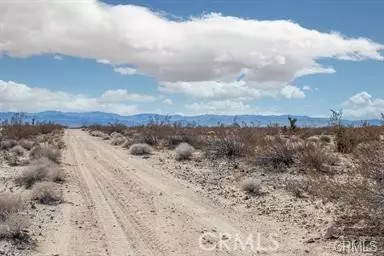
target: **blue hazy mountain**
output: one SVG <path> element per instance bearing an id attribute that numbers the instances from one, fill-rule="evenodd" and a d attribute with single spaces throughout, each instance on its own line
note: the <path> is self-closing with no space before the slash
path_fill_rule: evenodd
<path id="1" fill-rule="evenodd" d="M 51 111 L 44 111 L 46 112 L 34 113 L 26 113 L 26 121 L 30 121 L 33 119 L 40 122 L 52 122 L 57 123 L 71 127 L 78 127 L 82 125 L 120 123 L 130 126 L 145 125 L 151 122 L 157 122 L 178 123 L 184 125 L 216 126 L 217 124 L 230 125 L 235 122 L 241 125 L 244 124 L 258 126 L 266 126 L 271 124 L 288 125 L 288 118 L 290 115 L 281 115 L 277 116 L 271 115 L 239 115 L 235 116 L 231 115 L 203 115 L 193 116 L 171 115 L 147 114 L 140 114 L 125 116 L 111 113 L 97 112 L 86 112 L 82 113 Z M 306 116 L 298 116 L 292 115 L 290 116 L 297 119 L 297 124 L 300 126 L 316 127 L 329 125 L 329 118 L 318 118 Z M 0 112 L 0 122 L 11 118 L 16 113 L 10 112 Z M 358 121 L 344 120 L 344 124 L 357 126 L 362 124 L 362 121 Z M 382 121 L 377 119 L 367 120 L 367 122 L 372 125 L 381 125 Z"/>

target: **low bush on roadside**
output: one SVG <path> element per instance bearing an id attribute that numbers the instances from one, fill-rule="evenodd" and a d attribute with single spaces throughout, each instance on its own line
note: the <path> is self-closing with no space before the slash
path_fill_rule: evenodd
<path id="1" fill-rule="evenodd" d="M 37 143 L 33 142 L 35 141 L 24 139 L 21 140 L 17 143 L 22 147 L 27 150 L 31 150 L 35 145 Z"/>
<path id="2" fill-rule="evenodd" d="M 12 153 L 16 155 L 17 156 L 22 156 L 26 155 L 27 151 L 21 146 L 19 145 L 18 145 L 14 146 L 14 147 L 10 149 L 10 153 Z"/>
<path id="3" fill-rule="evenodd" d="M 265 167 L 270 170 L 275 170 L 282 171 L 289 167 L 295 163 L 295 157 L 299 149 L 296 148 L 295 145 L 277 136 L 275 139 L 269 142 L 267 147 L 260 150 L 256 155 L 256 164 Z"/>
<path id="4" fill-rule="evenodd" d="M 337 157 L 332 154 L 328 153 L 326 149 L 319 143 L 306 142 L 300 150 L 299 157 L 299 167 L 306 172 L 311 172 L 315 171 L 316 172 L 329 173 L 331 170 L 331 166 L 337 162 Z"/>
<path id="5" fill-rule="evenodd" d="M 112 137 L 111 142 L 112 145 L 119 146 L 125 143 L 126 140 L 125 137 L 121 136 L 114 136 L 116 137 Z"/>
<path id="6" fill-rule="evenodd" d="M 20 196 L 9 193 L 0 193 L 0 238 L 21 238 L 25 237 L 24 230 L 28 227 L 28 223 L 25 216 L 21 216 L 19 212 L 23 209 L 23 203 Z"/>
<path id="7" fill-rule="evenodd" d="M 20 196 L 10 193 L 9 193 L 4 192 L 0 193 L 0 220 L 2 220 L 6 219 L 8 215 L 19 212 L 22 209 L 23 205 L 22 201 Z"/>
<path id="8" fill-rule="evenodd" d="M 209 144 L 207 153 L 208 157 L 217 158 L 222 158 L 226 157 L 231 159 L 245 157 L 249 151 L 249 149 L 247 146 L 240 137 L 228 135 L 220 138 L 219 139 L 215 139 L 211 142 Z"/>
<path id="9" fill-rule="evenodd" d="M 43 158 L 47 158 L 52 161 L 56 163 L 60 163 L 61 158 L 61 154 L 60 150 L 57 149 L 52 147 L 52 146 L 45 144 L 41 144 L 43 145 L 39 145 L 32 148 L 29 154 L 31 160 L 34 160 Z"/>
<path id="10" fill-rule="evenodd" d="M 0 148 L 3 150 L 8 150 L 12 148 L 17 145 L 17 141 L 12 139 L 8 139 L 6 140 L 2 140 L 0 143 Z"/>
<path id="11" fill-rule="evenodd" d="M 285 190 L 290 193 L 294 196 L 298 198 L 303 198 L 307 192 L 309 188 L 309 185 L 307 181 L 306 180 L 288 179 L 285 182 L 284 187 L 285 185 Z"/>
<path id="12" fill-rule="evenodd" d="M 254 178 L 249 178 L 243 181 L 242 181 L 241 185 L 241 189 L 247 193 L 254 195 L 260 195 L 261 193 L 261 183 L 258 179 Z"/>
<path id="13" fill-rule="evenodd" d="M 153 151 L 152 147 L 150 145 L 146 144 L 132 144 L 134 145 L 130 146 L 129 150 L 132 155 L 144 155 L 151 154 Z"/>
<path id="14" fill-rule="evenodd" d="M 32 190 L 31 195 L 32 200 L 36 200 L 42 204 L 45 204 L 50 205 L 60 203 L 62 200 L 62 191 L 55 186 L 55 183 L 51 182 L 39 182 L 34 185 Z"/>
<path id="15" fill-rule="evenodd" d="M 24 186 L 26 188 L 31 188 L 35 183 L 43 181 L 53 181 L 59 183 L 65 181 L 65 176 L 63 172 L 58 165 L 46 158 L 42 158 L 36 161 L 23 172 L 20 176 L 15 179 L 15 183 L 20 186 Z"/>
<path id="16" fill-rule="evenodd" d="M 175 150 L 176 152 L 176 160 L 180 161 L 185 160 L 190 160 L 193 155 L 193 154 L 195 150 L 192 146 L 187 143 L 182 143 L 178 145 Z"/>

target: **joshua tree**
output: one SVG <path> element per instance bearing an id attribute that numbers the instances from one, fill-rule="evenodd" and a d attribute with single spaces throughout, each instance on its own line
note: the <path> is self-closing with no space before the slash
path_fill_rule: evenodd
<path id="1" fill-rule="evenodd" d="M 288 118 L 290 125 L 290 129 L 291 131 L 295 131 L 297 127 L 296 125 L 297 119 L 295 118 L 288 117 Z"/>

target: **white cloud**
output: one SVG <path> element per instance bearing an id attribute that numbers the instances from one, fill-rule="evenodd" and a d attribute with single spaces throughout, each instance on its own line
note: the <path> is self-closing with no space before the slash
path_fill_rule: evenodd
<path id="1" fill-rule="evenodd" d="M 286 85 L 288 86 L 283 87 L 280 92 L 281 96 L 288 99 L 298 99 L 305 98 L 305 93 L 297 87 L 290 85 Z"/>
<path id="2" fill-rule="evenodd" d="M 347 101 L 343 103 L 344 113 L 345 117 L 356 119 L 362 119 L 364 120 L 374 118 L 380 118 L 380 113 L 384 113 L 384 99 L 376 98 L 364 91 L 352 96 Z"/>
<path id="3" fill-rule="evenodd" d="M 258 97 L 257 91 L 280 90 L 291 98 L 304 96 L 298 91 L 286 86 L 296 78 L 304 75 L 335 72 L 334 68 L 320 65 L 317 60 L 328 58 L 357 61 L 369 59 L 382 61 L 384 59 L 380 52 L 384 46 L 365 38 L 348 38 L 337 33 L 327 33 L 305 28 L 291 21 L 285 20 L 264 21 L 227 16 L 213 13 L 184 20 L 175 20 L 146 8 L 132 5 L 118 5 L 114 6 L 94 0 L 84 0 L 79 3 L 71 1 L 39 1 L 33 4 L 8 1 L 1 4 L 0 13 L 0 51 L 14 57 L 23 57 L 53 52 L 59 54 L 94 59 L 101 63 L 113 65 L 134 65 L 140 72 L 156 78 L 166 90 L 186 92 L 190 94 L 207 98 L 220 98 L 212 95 L 216 89 L 223 99 L 230 98 L 234 88 L 240 89 L 233 97 L 242 97 L 245 91 L 250 91 L 249 97 Z M 239 84 L 232 83 L 240 74 L 245 83 Z M 209 89 L 199 92 L 203 84 L 208 84 Z M 228 82 L 230 86 L 219 84 Z"/>
<path id="4" fill-rule="evenodd" d="M 138 71 L 136 69 L 129 67 L 116 67 L 115 66 L 114 71 L 121 74 L 122 75 L 133 75 L 138 74 Z"/>
<path id="5" fill-rule="evenodd" d="M 306 85 L 302 87 L 302 90 L 305 91 L 312 91 L 313 90 L 310 86 Z"/>
<path id="6" fill-rule="evenodd" d="M 43 88 L 30 87 L 24 84 L 17 83 L 12 81 L 4 81 L 0 80 L 0 111 L 10 111 L 33 112 L 37 112 L 47 110 L 72 111 L 76 112 L 89 111 L 101 111 L 117 113 L 126 115 L 129 114 L 138 113 L 138 106 L 133 103 L 142 102 L 147 102 L 155 100 L 153 97 L 149 96 L 130 93 L 125 90 L 108 90 L 99 97 L 89 97 L 85 95 L 77 94 L 72 94 L 60 91 L 53 91 Z"/>
<path id="7" fill-rule="evenodd" d="M 162 102 L 167 105 L 173 105 L 173 101 L 170 99 L 168 98 L 162 101 Z"/>
<path id="8" fill-rule="evenodd" d="M 234 114 L 241 114 L 254 113 L 252 110 L 251 106 L 243 103 L 244 102 L 238 102 L 229 100 L 225 100 L 223 101 L 217 101 L 203 102 L 188 104 L 185 105 L 185 110 L 186 110 L 188 114 L 223 114 L 227 115 Z"/>
<path id="9" fill-rule="evenodd" d="M 56 60 L 60 60 L 60 61 L 64 59 L 59 55 L 54 55 L 54 57 L 52 57 Z"/>
<path id="10" fill-rule="evenodd" d="M 104 59 L 97 59 L 96 62 L 100 64 L 104 64 L 107 65 L 112 63 L 108 60 Z"/>
<path id="11" fill-rule="evenodd" d="M 225 100 L 226 99 L 243 98 L 252 99 L 260 97 L 260 91 L 256 89 L 247 86 L 245 81 L 240 81 L 226 83 L 217 81 L 202 81 L 200 82 L 165 82 L 161 83 L 160 87 L 160 91 L 164 92 L 177 93 L 182 93 L 188 96 L 191 96 L 196 98 L 215 99 Z"/>
<path id="12" fill-rule="evenodd" d="M 104 92 L 101 96 L 100 101 L 105 102 L 127 102 L 131 101 L 140 102 L 152 102 L 156 100 L 156 97 L 145 95 L 138 94 L 134 93 L 129 93 L 127 90 L 123 89 L 119 89 L 115 90 L 108 90 Z"/>

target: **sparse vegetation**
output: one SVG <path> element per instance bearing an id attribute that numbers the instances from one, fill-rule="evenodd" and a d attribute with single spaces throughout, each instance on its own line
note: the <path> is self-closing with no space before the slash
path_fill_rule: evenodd
<path id="1" fill-rule="evenodd" d="M 153 151 L 152 147 L 150 145 L 146 144 L 133 144 L 129 149 L 130 153 L 133 155 L 147 155 L 152 153 Z"/>
<path id="2" fill-rule="evenodd" d="M 254 178 L 249 178 L 243 181 L 242 180 L 241 186 L 242 190 L 246 192 L 247 193 L 254 195 L 260 195 L 261 193 L 261 182 L 258 180 Z"/>
<path id="3" fill-rule="evenodd" d="M 49 145 L 45 144 L 41 144 L 32 148 L 29 155 L 30 155 L 31 160 L 39 159 L 43 158 L 47 158 L 52 161 L 56 163 L 59 163 L 61 159 L 61 151 Z"/>
<path id="4" fill-rule="evenodd" d="M 51 182 L 39 182 L 34 185 L 32 190 L 32 194 L 31 199 L 36 200 L 41 203 L 50 205 L 60 203 L 62 200 L 62 194 L 61 190 L 56 187 L 55 188 L 55 183 Z"/>
<path id="5" fill-rule="evenodd" d="M 176 152 L 176 160 L 180 161 L 185 160 L 190 160 L 195 150 L 192 146 L 187 143 L 183 142 L 177 146 L 175 150 Z"/>

